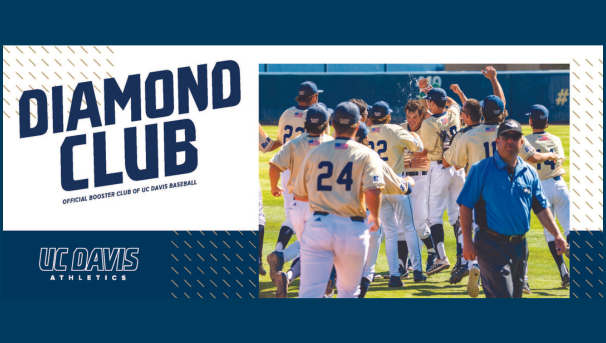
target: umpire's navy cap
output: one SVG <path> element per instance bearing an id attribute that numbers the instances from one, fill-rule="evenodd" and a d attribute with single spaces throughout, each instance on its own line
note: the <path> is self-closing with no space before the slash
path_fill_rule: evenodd
<path id="1" fill-rule="evenodd" d="M 548 109 L 542 105 L 538 104 L 536 104 L 531 107 L 530 113 L 525 114 L 530 117 L 534 120 L 543 120 L 548 119 L 549 113 Z"/>
<path id="2" fill-rule="evenodd" d="M 333 123 L 339 125 L 337 124 L 346 125 L 352 125 L 360 121 L 361 117 L 358 106 L 351 102 L 340 102 L 334 111 L 334 118 Z"/>
<path id="3" fill-rule="evenodd" d="M 299 87 L 299 95 L 304 96 L 309 96 L 313 95 L 317 93 L 322 93 L 323 91 L 324 90 L 319 90 L 317 86 L 314 82 L 310 81 L 304 81 Z"/>
<path id="4" fill-rule="evenodd" d="M 390 108 L 389 104 L 383 101 L 378 101 L 372 106 L 371 111 L 369 115 L 375 118 L 379 118 L 380 119 L 385 117 L 393 112 Z"/>
<path id="5" fill-rule="evenodd" d="M 317 103 L 311 106 L 310 106 L 306 114 L 306 122 L 315 125 L 321 125 L 328 121 L 329 118 L 333 111 L 332 109 L 328 109 L 325 104 L 321 103 Z"/>
<path id="6" fill-rule="evenodd" d="M 519 122 L 516 121 L 512 119 L 508 119 L 501 123 L 498 129 L 497 135 L 499 136 L 504 133 L 507 132 L 513 132 L 520 133 L 522 136 L 522 128 Z"/>
<path id="7" fill-rule="evenodd" d="M 494 95 L 487 96 L 483 101 L 479 101 L 482 108 L 482 112 L 491 114 L 496 115 L 500 115 L 504 110 L 504 106 L 505 108 L 503 101 L 498 97 Z"/>
<path id="8" fill-rule="evenodd" d="M 445 90 L 441 88 L 433 88 L 428 91 L 426 96 L 423 97 L 423 99 L 426 99 L 434 101 L 446 101 L 447 99 L 447 95 Z"/>
<path id="9" fill-rule="evenodd" d="M 367 127 L 366 124 L 361 122 L 356 133 L 355 139 L 358 143 L 362 143 L 363 140 L 367 137 L 368 133 L 369 132 Z"/>

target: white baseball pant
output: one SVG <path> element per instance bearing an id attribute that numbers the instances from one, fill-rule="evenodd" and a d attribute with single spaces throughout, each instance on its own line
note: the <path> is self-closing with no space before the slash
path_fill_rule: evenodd
<path id="1" fill-rule="evenodd" d="M 285 214 L 286 219 L 282 222 L 281 227 L 285 226 L 293 229 L 290 214 L 290 209 L 294 200 L 293 195 L 288 192 L 288 188 L 287 186 L 290 179 L 291 171 L 288 169 L 281 173 L 281 186 L 284 190 L 283 195 Z"/>
<path id="2" fill-rule="evenodd" d="M 341 217 L 333 214 L 321 215 L 314 214 L 306 223 L 301 242 L 301 275 L 305 275 L 300 282 L 299 298 L 322 298 L 325 293 L 332 269 L 334 264 L 338 277 L 337 284 L 338 298 L 356 298 L 360 292 L 359 287 L 367 256 L 370 236 L 368 228 L 365 222 L 357 222 L 348 217 Z"/>
<path id="3" fill-rule="evenodd" d="M 542 186 L 546 197 L 550 204 L 550 209 L 553 214 L 555 220 L 556 218 L 564 230 L 564 237 L 568 236 L 570 231 L 570 197 L 567 185 L 563 178 L 557 181 L 552 178 L 541 181 Z M 547 242 L 551 242 L 555 241 L 555 237 L 544 228 L 544 235 Z"/>
<path id="4" fill-rule="evenodd" d="M 427 205 L 428 193 L 428 175 L 416 175 L 418 176 L 411 176 L 415 182 L 415 185 L 412 189 L 410 196 L 412 204 L 414 223 L 419 239 L 426 239 L 431 233 L 428 225 L 427 224 L 428 210 Z"/>
<path id="5" fill-rule="evenodd" d="M 300 251 L 300 242 L 303 231 L 304 231 L 305 223 L 312 214 L 309 209 L 309 203 L 301 201 L 294 200 L 292 205 L 290 209 L 290 216 L 291 220 L 297 239 L 294 243 L 290 244 L 284 249 L 282 251 L 285 262 L 291 261 L 299 255 Z"/>
<path id="6" fill-rule="evenodd" d="M 436 224 L 443 224 L 443 212 L 448 209 L 449 224 L 454 225 L 458 219 L 459 215 L 459 207 L 457 199 L 465 183 L 465 173 L 463 169 L 457 170 L 453 167 L 445 168 L 436 161 L 430 161 L 428 196 L 428 223 L 430 227 Z"/>
<path id="7" fill-rule="evenodd" d="M 374 278 L 376 262 L 377 261 L 382 239 L 383 237 L 382 233 L 382 229 L 372 232 L 370 232 L 369 247 L 365 265 L 362 277 L 366 278 L 372 282 Z M 370 229 L 372 223 L 367 223 L 367 227 Z"/>
<path id="8" fill-rule="evenodd" d="M 400 276 L 398 269 L 399 264 L 397 244 L 398 240 L 406 241 L 410 253 L 412 266 L 415 271 L 422 271 L 421 254 L 417 232 L 414 224 L 411 200 L 409 195 L 390 195 L 382 195 L 382 199 L 380 213 L 380 217 L 385 236 L 385 246 L 389 269 L 392 276 Z M 403 239 L 398 239 L 400 234 Z"/>
<path id="9" fill-rule="evenodd" d="M 258 201 L 259 199 L 259 225 L 264 226 L 265 226 L 266 222 L 265 215 L 263 210 L 263 206 L 262 191 L 259 183 Z"/>

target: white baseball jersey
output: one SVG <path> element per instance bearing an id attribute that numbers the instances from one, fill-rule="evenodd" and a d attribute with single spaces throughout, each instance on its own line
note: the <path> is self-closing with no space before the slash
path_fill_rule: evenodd
<path id="1" fill-rule="evenodd" d="M 278 129 L 278 139 L 283 145 L 288 141 L 296 138 L 305 132 L 304 127 L 305 120 L 308 107 L 306 106 L 293 106 L 285 111 L 281 116 L 279 120 Z M 328 126 L 325 133 L 330 135 L 330 126 Z"/>
<path id="2" fill-rule="evenodd" d="M 370 127 L 368 136 L 369 142 L 369 147 L 378 153 L 380 158 L 390 166 L 396 174 L 400 174 L 405 171 L 404 160 L 405 149 L 414 152 L 423 151 L 423 143 L 400 126 L 393 124 L 378 124 Z"/>
<path id="3" fill-rule="evenodd" d="M 308 198 L 311 212 L 317 211 L 326 212 L 343 217 L 361 216 L 366 218 L 366 205 L 364 199 L 364 192 L 369 189 L 384 188 L 385 184 L 380 159 L 376 154 L 363 145 L 351 140 L 341 138 L 322 144 L 308 153 L 303 163 L 294 186 L 294 196 Z"/>
<path id="4" fill-rule="evenodd" d="M 409 125 L 407 123 L 403 123 L 399 125 L 409 132 L 413 132 L 419 135 L 420 135 L 421 125 L 414 131 L 411 130 Z M 423 168 L 406 168 L 405 172 L 417 172 L 428 171 L 429 169 L 429 164 L 427 167 Z M 408 155 L 412 157 L 413 153 L 413 152 L 406 148 L 405 151 L 406 155 Z"/>
<path id="5" fill-rule="evenodd" d="M 259 151 L 265 153 L 269 151 L 273 145 L 274 141 L 269 137 L 268 136 L 262 128 L 260 124 L 259 125 Z"/>
<path id="6" fill-rule="evenodd" d="M 498 128 L 500 124 L 487 124 L 483 123 L 464 133 L 461 137 L 454 152 L 453 161 L 454 165 L 460 168 L 464 168 L 467 164 L 470 166 L 486 158 L 493 156 L 496 151 L 496 141 Z M 537 150 L 524 138 L 523 146 L 520 150 L 519 155 L 525 162 Z"/>
<path id="7" fill-rule="evenodd" d="M 300 167 L 304 159 L 311 150 L 325 142 L 334 140 L 332 137 L 327 135 L 311 136 L 305 133 L 298 137 L 287 142 L 273 158 L 268 162 L 274 165 L 282 172 L 288 169 L 291 171 L 289 180 L 287 185 L 288 189 L 288 192 L 292 194 L 294 189 L 293 180 L 296 180 Z"/>
<path id="8" fill-rule="evenodd" d="M 406 182 L 391 169 L 387 163 L 383 161 L 381 164 L 384 179 L 385 183 L 385 187 L 382 194 L 399 194 L 403 195 L 407 193 L 409 184 Z"/>
<path id="9" fill-rule="evenodd" d="M 460 130 L 460 111 L 459 106 L 457 104 L 450 106 L 443 114 L 435 114 L 423 121 L 420 131 L 420 136 L 422 140 L 424 147 L 427 151 L 427 157 L 429 161 L 441 161 L 443 153 L 443 145 L 445 141 L 451 141 L 452 137 Z"/>
<path id="10" fill-rule="evenodd" d="M 548 161 L 538 164 L 532 164 L 532 166 L 536 168 L 541 180 L 545 180 L 566 174 L 563 164 L 565 157 L 564 149 L 560 138 L 552 134 L 545 132 L 535 133 L 528 135 L 525 137 L 531 145 L 535 148 L 537 152 L 554 152 L 558 157 L 558 161 Z"/>
<path id="11" fill-rule="evenodd" d="M 532 164 L 537 170 L 547 199 L 554 217 L 564 229 L 564 235 L 568 236 L 570 228 L 570 198 L 568 188 L 566 183 L 561 177 L 559 180 L 553 179 L 565 174 L 565 170 L 563 166 L 563 162 L 565 158 L 565 152 L 560 138 L 552 134 L 543 132 L 527 135 L 526 138 L 531 145 L 535 148 L 537 152 L 554 152 L 558 157 L 558 161 L 548 161 L 538 164 Z M 544 235 L 547 242 L 552 242 L 556 238 L 546 229 L 544 229 Z"/>

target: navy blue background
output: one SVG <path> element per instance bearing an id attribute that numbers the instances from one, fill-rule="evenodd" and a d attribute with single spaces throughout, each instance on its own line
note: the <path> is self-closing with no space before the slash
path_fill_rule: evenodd
<path id="1" fill-rule="evenodd" d="M 2 4 L 1 44 L 216 44 L 220 45 L 253 44 L 275 45 L 284 44 L 365 44 L 516 44 L 603 44 L 603 4 L 586 4 L 518 1 L 500 2 L 471 1 L 463 5 L 459 2 L 390 2 L 306 3 L 274 1 L 263 2 L 194 2 L 172 1 L 167 3 L 111 1 L 85 3 L 81 1 L 53 2 L 28 1 L 17 8 L 17 2 Z M 2 299 L 0 304 L 2 316 L 0 335 L 3 342 L 54 340 L 71 341 L 159 341 L 170 342 L 216 340 L 283 340 L 288 342 L 398 340 L 433 341 L 489 340 L 493 342 L 515 342 L 523 340 L 571 341 L 580 337 L 603 339 L 603 299 L 568 300 L 520 301 L 369 299 L 362 301 L 325 301 L 299 300 L 292 302 L 266 300 L 110 299 L 96 300 Z M 0 286 L 5 281 L 0 271 Z M 0 236 L 0 244 L 4 239 L 4 231 Z M 4 258 L 0 253 L 0 269 Z"/>

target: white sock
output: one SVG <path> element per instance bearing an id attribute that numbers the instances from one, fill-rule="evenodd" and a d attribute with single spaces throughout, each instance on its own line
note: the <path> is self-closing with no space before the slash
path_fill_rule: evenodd
<path id="1" fill-rule="evenodd" d="M 562 278 L 563 276 L 568 274 L 568 270 L 565 263 L 562 263 L 560 269 L 560 273 Z"/>
<path id="2" fill-rule="evenodd" d="M 438 244 L 437 242 L 437 249 L 440 261 L 446 259 L 446 254 L 444 244 L 443 242 L 439 242 Z"/>
<path id="3" fill-rule="evenodd" d="M 278 242 L 276 245 L 275 251 L 279 251 L 279 252 L 283 250 L 283 246 L 281 242 Z"/>
<path id="4" fill-rule="evenodd" d="M 524 280 L 527 281 L 528 281 L 528 262 L 525 269 L 525 271 Z"/>
<path id="5" fill-rule="evenodd" d="M 428 253 L 436 253 L 436 252 L 435 248 L 430 248 L 432 249 L 428 249 Z"/>

